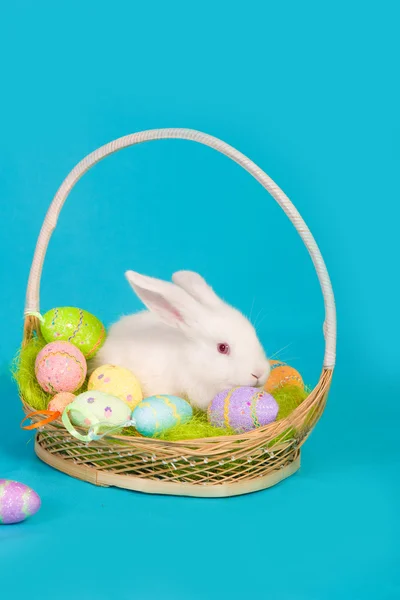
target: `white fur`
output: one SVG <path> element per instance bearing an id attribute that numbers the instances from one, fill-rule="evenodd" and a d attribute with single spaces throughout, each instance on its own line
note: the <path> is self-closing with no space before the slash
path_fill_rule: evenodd
<path id="1" fill-rule="evenodd" d="M 171 394 L 188 398 L 197 407 L 205 409 L 218 392 L 236 386 L 263 386 L 270 374 L 270 367 L 252 324 L 239 312 L 222 301 L 199 274 L 187 271 L 181 271 L 173 275 L 173 284 L 128 271 L 126 276 L 133 289 L 149 310 L 124 317 L 111 327 L 106 342 L 92 362 L 91 369 L 103 364 L 111 363 L 130 369 L 139 379 L 145 396 L 157 394 Z M 227 343 L 230 347 L 230 355 L 218 353 L 218 343 Z"/>

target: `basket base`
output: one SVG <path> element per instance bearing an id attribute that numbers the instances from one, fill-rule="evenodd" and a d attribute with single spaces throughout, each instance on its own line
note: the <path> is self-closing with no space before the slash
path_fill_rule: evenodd
<path id="1" fill-rule="evenodd" d="M 103 487 L 116 487 L 145 493 L 165 495 L 218 498 L 242 495 L 262 490 L 273 486 L 294 474 L 300 467 L 300 455 L 290 464 L 265 476 L 241 482 L 234 483 L 207 485 L 184 484 L 165 481 L 160 481 L 103 471 L 82 465 L 78 465 L 54 455 L 41 447 L 39 443 L 35 440 L 35 452 L 39 459 L 56 469 L 78 479 Z"/>

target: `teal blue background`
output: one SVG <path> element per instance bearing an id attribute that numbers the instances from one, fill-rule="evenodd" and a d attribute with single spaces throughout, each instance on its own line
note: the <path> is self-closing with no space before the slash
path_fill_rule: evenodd
<path id="1" fill-rule="evenodd" d="M 399 268 L 399 55 L 397 2 L 384 1 L 220 2 L 34 1 L 21 0 L 1 7 L 0 48 L 2 57 L 0 169 L 1 234 L 0 249 L 2 332 L 0 342 L 1 394 L 0 476 L 21 480 L 36 489 L 43 501 L 41 512 L 25 524 L 0 528 L 0 566 L 2 598 L 46 598 L 131 599 L 269 598 L 278 600 L 395 599 L 400 597 L 399 552 Z M 301 472 L 275 488 L 249 496 L 217 501 L 146 496 L 121 490 L 95 488 L 60 474 L 35 459 L 30 433 L 20 431 L 21 407 L 7 368 L 21 337 L 24 294 L 32 253 L 45 211 L 62 180 L 80 159 L 102 144 L 127 133 L 157 127 L 190 127 L 210 133 L 232 144 L 259 164 L 291 197 L 315 235 L 331 273 L 338 304 L 338 364 L 327 410 L 303 451 Z M 124 151 L 95 167 L 73 190 L 50 245 L 43 276 L 42 310 L 61 304 L 81 305 L 108 322 L 140 307 L 122 276 L 127 268 L 165 278 L 178 268 L 191 268 L 203 273 L 224 297 L 258 320 L 260 336 L 267 349 L 299 368 L 310 385 L 317 381 L 323 358 L 321 294 L 310 260 L 294 229 L 264 190 L 236 165 L 211 150 L 185 141 L 151 143 Z"/>

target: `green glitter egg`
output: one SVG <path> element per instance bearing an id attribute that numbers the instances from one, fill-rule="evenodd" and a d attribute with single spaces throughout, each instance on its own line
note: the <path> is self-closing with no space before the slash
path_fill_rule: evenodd
<path id="1" fill-rule="evenodd" d="M 55 341 L 68 341 L 77 347 L 87 359 L 92 358 L 102 346 L 106 337 L 106 333 L 104 325 L 92 314 L 84 310 L 74 307 L 60 307 L 49 310 L 43 317 L 41 325 L 41 330 L 43 337 L 47 343 Z"/>

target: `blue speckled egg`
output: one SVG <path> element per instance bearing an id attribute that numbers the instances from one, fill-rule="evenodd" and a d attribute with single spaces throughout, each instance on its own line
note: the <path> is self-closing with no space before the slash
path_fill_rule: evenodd
<path id="1" fill-rule="evenodd" d="M 191 405 L 186 401 L 179 397 L 168 395 L 157 395 L 145 399 L 136 407 L 132 413 L 132 418 L 136 423 L 136 428 L 139 433 L 147 437 L 152 437 L 165 431 L 178 424 L 186 423 L 191 418 L 193 413 Z"/>

